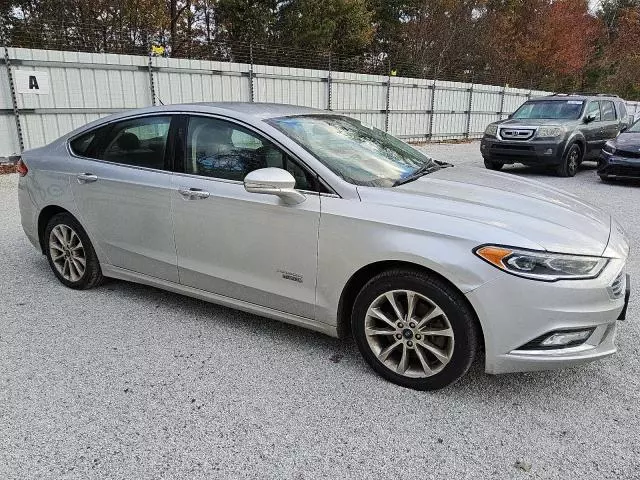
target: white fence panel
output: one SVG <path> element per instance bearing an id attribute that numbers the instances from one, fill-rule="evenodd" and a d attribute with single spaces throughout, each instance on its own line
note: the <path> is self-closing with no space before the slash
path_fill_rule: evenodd
<path id="1" fill-rule="evenodd" d="M 326 109 L 328 105 L 328 84 L 326 80 L 328 76 L 329 71 L 282 67 L 255 65 L 254 70 L 255 77 L 254 82 L 254 101 L 261 102 L 292 104 L 321 109 Z"/>
<path id="2" fill-rule="evenodd" d="M 248 77 L 249 65 L 212 61 L 165 58 L 154 58 L 153 62 L 156 103 L 169 104 L 196 102 L 241 101 L 250 101 Z"/>
<path id="3" fill-rule="evenodd" d="M 13 72 L 42 72 L 49 77 L 49 94 L 18 93 L 16 97 L 25 149 L 41 146 L 77 127 L 110 113 L 157 104 L 169 104 L 197 102 L 240 101 L 270 102 L 301 105 L 343 113 L 408 140 L 420 141 L 473 138 L 481 136 L 487 124 L 505 117 L 529 98 L 546 95 L 550 92 L 487 85 L 318 70 L 212 61 L 166 58 L 152 58 L 150 73 L 148 57 L 139 56 L 9 48 Z M 18 154 L 20 150 L 6 66 L 0 62 L 0 158 Z M 640 102 L 626 102 L 629 113 L 640 119 Z"/>

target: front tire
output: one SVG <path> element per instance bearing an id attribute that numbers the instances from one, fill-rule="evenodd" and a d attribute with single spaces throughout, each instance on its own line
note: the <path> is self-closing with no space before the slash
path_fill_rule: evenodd
<path id="1" fill-rule="evenodd" d="M 398 385 L 418 390 L 433 390 L 445 387 L 455 382 L 467 372 L 473 362 L 477 350 L 479 334 L 476 317 L 459 292 L 435 276 L 413 270 L 395 269 L 378 274 L 365 285 L 356 298 L 352 314 L 352 331 L 360 352 L 369 365 L 382 377 Z"/>
<path id="2" fill-rule="evenodd" d="M 103 277 L 96 253 L 85 231 L 76 219 L 68 213 L 58 213 L 51 218 L 46 227 L 44 237 L 46 244 L 45 252 L 52 270 L 61 283 L 72 289 L 89 289 L 102 283 Z"/>
<path id="3" fill-rule="evenodd" d="M 484 163 L 485 167 L 486 168 L 490 170 L 498 171 L 502 169 L 505 163 L 484 159 Z"/>
<path id="4" fill-rule="evenodd" d="M 565 155 L 563 159 L 561 164 L 557 167 L 556 171 L 558 176 L 563 177 L 571 177 L 575 176 L 580 165 L 582 161 L 582 152 L 579 145 L 574 143 L 571 146 Z"/>

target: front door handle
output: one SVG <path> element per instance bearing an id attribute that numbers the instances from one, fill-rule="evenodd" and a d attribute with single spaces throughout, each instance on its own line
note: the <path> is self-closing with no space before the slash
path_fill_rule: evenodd
<path id="1" fill-rule="evenodd" d="M 89 173 L 81 173 L 77 175 L 77 179 L 78 183 L 83 184 L 89 183 L 96 182 L 98 179 L 97 175 L 96 175 Z"/>
<path id="2" fill-rule="evenodd" d="M 187 200 L 192 200 L 205 199 L 209 197 L 210 193 L 201 189 L 197 188 L 179 187 L 178 192 Z"/>

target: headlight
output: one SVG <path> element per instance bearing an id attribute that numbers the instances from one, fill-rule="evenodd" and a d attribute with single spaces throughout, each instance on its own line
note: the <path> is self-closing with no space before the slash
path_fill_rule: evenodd
<path id="1" fill-rule="evenodd" d="M 490 124 L 486 127 L 485 131 L 485 135 L 494 136 L 498 135 L 497 134 L 498 126 L 497 124 Z"/>
<path id="2" fill-rule="evenodd" d="M 616 148 L 614 144 L 610 141 L 607 141 L 604 146 L 602 150 L 610 154 L 614 154 L 616 152 Z"/>
<path id="3" fill-rule="evenodd" d="M 555 138 L 561 136 L 565 132 L 564 128 L 557 126 L 542 126 L 538 128 L 536 136 L 540 138 Z"/>
<path id="4" fill-rule="evenodd" d="M 555 281 L 563 279 L 585 279 L 596 278 L 602 271 L 608 262 L 608 258 L 551 253 L 500 246 L 487 245 L 479 247 L 474 250 L 475 254 L 492 265 L 508 273 L 527 278 L 545 281 Z"/>

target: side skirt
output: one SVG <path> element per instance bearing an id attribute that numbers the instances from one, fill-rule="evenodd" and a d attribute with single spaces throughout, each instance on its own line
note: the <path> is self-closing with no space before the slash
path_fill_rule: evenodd
<path id="1" fill-rule="evenodd" d="M 143 284 L 217 304 L 239 310 L 291 324 L 312 330 L 334 337 L 338 337 L 336 326 L 331 325 L 303 317 L 283 312 L 266 307 L 220 295 L 135 272 L 103 263 L 101 267 L 104 276 L 117 279 Z"/>

